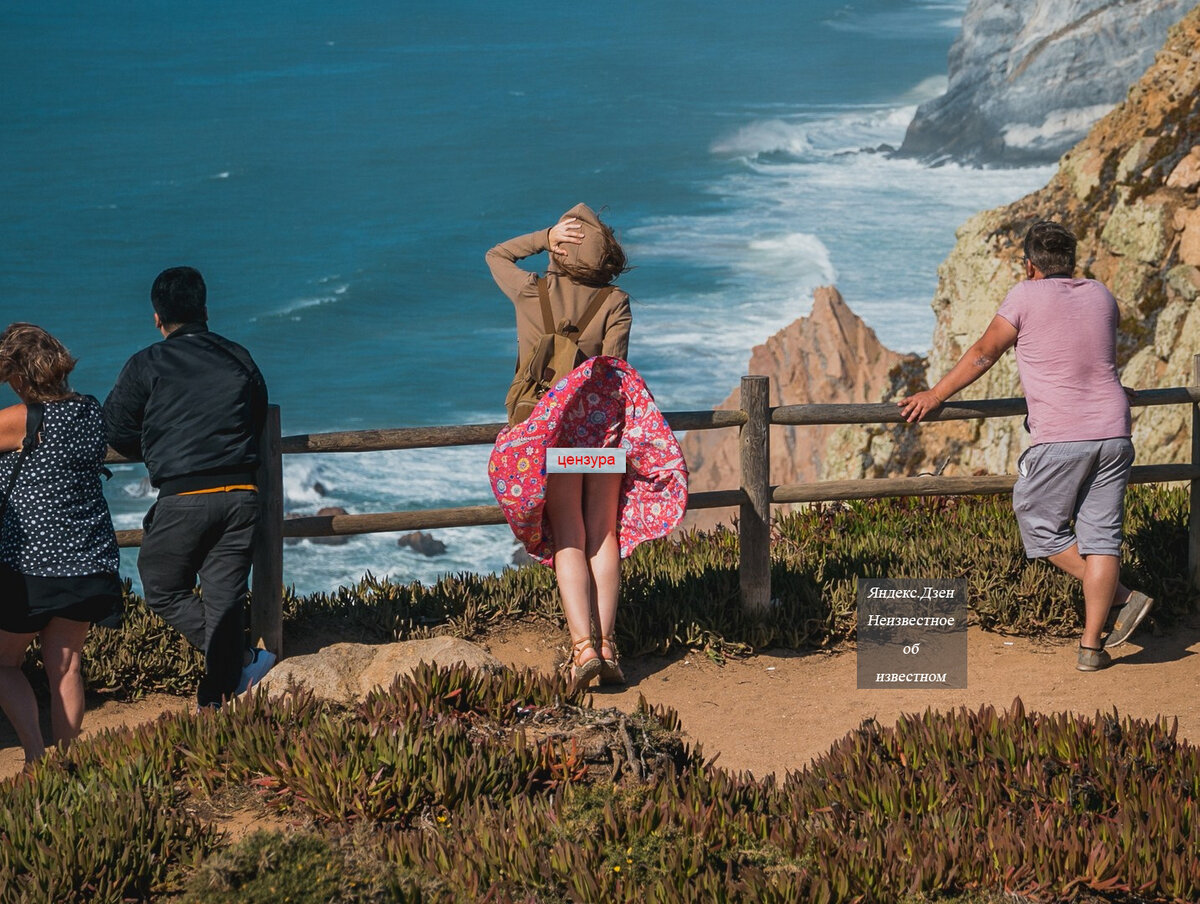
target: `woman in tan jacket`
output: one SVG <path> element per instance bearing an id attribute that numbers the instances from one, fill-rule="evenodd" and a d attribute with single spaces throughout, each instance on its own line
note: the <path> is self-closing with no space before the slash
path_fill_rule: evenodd
<path id="1" fill-rule="evenodd" d="M 572 691 L 586 686 L 598 674 L 602 683 L 625 683 L 613 637 L 619 591 L 620 561 L 623 544 L 618 541 L 618 519 L 624 475 L 555 473 L 544 478 L 544 511 L 537 511 L 532 536 L 524 536 L 511 516 L 509 521 L 532 554 L 552 560 L 572 641 L 571 678 Z M 526 360 L 544 332 L 537 285 L 538 275 L 518 267 L 516 262 L 548 250 L 550 259 L 545 279 L 555 321 L 565 318 L 576 324 L 594 298 L 627 268 L 625 254 L 611 231 L 590 208 L 581 203 L 565 213 L 553 227 L 511 239 L 490 249 L 485 257 L 494 279 L 515 306 L 518 337 L 518 360 Z M 614 287 L 575 340 L 586 358 L 603 355 L 625 360 L 632 317 L 628 294 Z M 507 479 L 500 478 L 496 494 L 504 505 L 504 490 L 516 485 L 517 465 Z M 599 633 L 599 651 L 594 647 L 593 624 Z M 528 460 L 519 463 L 522 471 L 530 469 Z M 548 530 L 541 529 L 542 517 L 548 522 Z M 496 483 L 497 465 L 490 465 Z M 545 472 L 544 459 L 538 470 Z"/>

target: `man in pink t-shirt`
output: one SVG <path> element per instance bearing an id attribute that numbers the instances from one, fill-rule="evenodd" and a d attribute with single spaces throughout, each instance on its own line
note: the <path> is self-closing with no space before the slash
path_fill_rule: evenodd
<path id="1" fill-rule="evenodd" d="M 1119 579 L 1125 492 L 1133 460 L 1128 398 L 1117 373 L 1115 347 L 1119 310 L 1111 293 L 1098 281 L 1074 278 L 1076 239 L 1065 227 L 1047 220 L 1032 225 L 1024 240 L 1024 263 L 1027 280 L 1012 288 L 984 334 L 934 387 L 899 401 L 901 410 L 909 422 L 919 421 L 950 397 L 982 376 L 1006 350 L 1015 345 L 1019 373 L 1026 395 L 1032 444 L 1021 457 L 1012 501 L 1028 557 L 1046 559 L 1083 583 L 1085 619 L 1076 668 L 1092 672 L 1112 663 L 1104 647 L 1124 643 L 1152 606 L 1152 598 L 1123 586 Z M 1116 610 L 1111 633 L 1102 636 L 1111 611 Z"/>

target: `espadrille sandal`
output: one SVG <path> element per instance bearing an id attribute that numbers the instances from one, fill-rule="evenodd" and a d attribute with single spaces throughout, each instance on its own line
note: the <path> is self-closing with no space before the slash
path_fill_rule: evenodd
<path id="1" fill-rule="evenodd" d="M 568 693 L 574 694 L 585 689 L 601 671 L 603 664 L 599 655 L 595 650 L 591 637 L 584 637 L 572 641 L 572 657 L 569 665 L 568 680 Z M 590 650 L 592 654 L 591 658 L 586 659 L 582 658 Z"/>
<path id="2" fill-rule="evenodd" d="M 620 654 L 613 637 L 602 636 L 600 651 L 602 664 L 600 671 L 600 685 L 626 685 L 626 679 L 620 664 Z"/>

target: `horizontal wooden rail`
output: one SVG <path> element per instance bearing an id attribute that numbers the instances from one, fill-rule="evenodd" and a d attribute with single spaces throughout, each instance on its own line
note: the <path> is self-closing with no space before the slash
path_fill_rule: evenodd
<path id="1" fill-rule="evenodd" d="M 402 512 L 318 516 L 314 515 L 284 518 L 282 535 L 286 538 L 301 538 L 356 535 L 369 533 L 405 531 L 473 526 L 499 525 L 507 523 L 499 506 L 478 505 L 436 509 L 414 510 Z M 688 509 L 720 508 L 740 505 L 745 499 L 745 495 L 740 489 L 693 493 L 689 497 Z M 142 530 L 129 529 L 116 531 L 118 545 L 123 548 L 141 546 Z"/>
<path id="2" fill-rule="evenodd" d="M 776 504 L 839 501 L 880 497 L 904 497 L 1002 494 L 1011 492 L 1016 479 L 1013 475 L 951 477 L 931 476 L 848 480 L 771 486 L 771 503 Z M 283 531 L 284 538 L 308 538 L 472 526 L 500 525 L 506 523 L 499 506 L 480 505 L 398 512 L 295 517 L 284 519 Z M 1187 464 L 1134 466 L 1129 483 L 1136 484 L 1178 482 L 1200 479 L 1200 467 Z M 692 493 L 689 497 L 688 510 L 734 507 L 745 504 L 747 496 L 741 489 Z M 122 530 L 116 532 L 120 547 L 140 546 L 142 530 Z"/>
<path id="3" fill-rule="evenodd" d="M 282 454 L 304 454 L 383 451 L 467 445 L 490 445 L 506 424 L 502 423 L 340 431 L 286 436 L 281 439 Z M 904 419 L 894 403 L 867 404 L 813 404 L 781 406 L 770 409 L 771 424 L 797 426 L 891 423 L 902 423 Z M 949 402 L 925 418 L 928 422 L 1025 415 L 1025 399 L 1008 399 Z M 717 410 L 668 412 L 664 414 L 672 430 L 680 432 L 739 427 L 747 422 L 743 410 Z M 1132 407 L 1143 407 L 1200 402 L 1200 386 L 1137 391 Z M 110 449 L 106 459 L 109 464 L 136 463 L 138 459 L 125 457 Z"/>
<path id="4" fill-rule="evenodd" d="M 771 423 L 777 425 L 801 425 L 806 426 L 855 424 L 904 423 L 905 419 L 895 403 L 871 403 L 867 404 L 807 404 L 775 407 L 771 411 Z M 932 422 L 1013 416 L 1023 416 L 1028 412 L 1024 398 L 1000 399 L 947 402 L 924 418 L 924 423 Z M 1200 386 L 1139 390 L 1131 401 L 1131 407 L 1145 407 L 1200 402 Z"/>
<path id="5" fill-rule="evenodd" d="M 1015 475 L 997 475 L 950 477 L 931 475 L 899 478 L 862 479 L 776 486 L 772 488 L 772 503 L 799 503 L 861 499 L 879 497 L 948 496 L 955 495 L 997 495 L 1011 492 L 1016 480 Z M 1129 483 L 1161 483 L 1187 481 L 1200 478 L 1200 467 L 1189 464 L 1134 466 Z"/>
<path id="6" fill-rule="evenodd" d="M 387 451 L 391 450 L 471 445 L 489 445 L 494 443 L 499 432 L 506 427 L 506 423 L 488 423 L 484 424 L 344 431 L 286 436 L 282 438 L 282 450 L 284 454 L 300 454 Z M 739 426 L 747 420 L 740 410 L 709 410 L 664 413 L 673 431 L 684 431 L 714 429 Z"/>

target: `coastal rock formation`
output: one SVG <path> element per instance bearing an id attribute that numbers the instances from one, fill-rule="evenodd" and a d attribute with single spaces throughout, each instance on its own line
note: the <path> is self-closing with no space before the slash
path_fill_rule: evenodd
<path id="1" fill-rule="evenodd" d="M 1079 235 L 1078 272 L 1106 283 L 1117 297 L 1122 313 L 1119 354 L 1123 383 L 1137 389 L 1191 384 L 1193 355 L 1200 352 L 1200 5 L 1173 27 L 1154 63 L 1128 92 L 1126 100 L 1095 124 L 1086 138 L 1064 155 L 1049 185 L 1010 205 L 976 215 L 958 229 L 956 246 L 940 267 L 933 305 L 936 321 L 927 374 L 935 382 L 984 331 L 1010 287 L 1022 278 L 1022 240 L 1027 227 L 1040 218 L 1054 218 L 1067 224 Z M 1015 473 L 1017 459 L 1028 443 L 1019 417 L 915 426 L 772 428 L 771 483 L 910 475 L 930 470 L 951 474 Z M 754 350 L 749 371 L 771 377 L 771 404 L 881 401 L 899 397 L 924 383 L 919 360 L 885 350 L 832 288 L 817 291 L 812 312 Z M 1134 409 L 1134 437 L 1141 463 L 1181 462 L 1190 458 L 1190 410 L 1180 405 Z M 738 453 L 734 431 L 690 433 L 682 443 L 692 471 L 692 491 L 738 486 Z M 1023 395 L 1012 353 L 956 398 L 1003 398 Z M 687 525 L 709 526 L 717 519 L 701 511 Z M 737 408 L 737 390 L 720 407 Z"/>
<path id="2" fill-rule="evenodd" d="M 987 326 L 1008 289 L 1021 277 L 1022 238 L 1030 223 L 1047 216 L 1068 224 L 1079 235 L 1078 272 L 1106 283 L 1118 299 L 1122 313 L 1119 356 L 1123 382 L 1130 387 L 1154 388 L 1189 384 L 1192 376 L 1192 356 L 1200 351 L 1200 219 L 1197 190 L 1200 185 L 1200 12 L 1198 6 L 1174 27 L 1154 63 L 1129 91 L 1127 99 L 1094 126 L 1087 137 L 1063 156 L 1058 171 L 1046 187 L 1006 207 L 978 214 L 959 229 L 956 246 L 939 269 L 939 284 L 932 303 L 937 319 L 928 368 L 932 381 L 944 374 Z M 1025 441 L 1019 418 L 925 427 L 901 473 L 913 473 L 929 459 L 952 461 L 946 473 L 1012 472 Z M 1190 412 L 1177 405 L 1134 410 L 1134 441 L 1143 462 L 1180 462 L 1190 455 Z M 1021 396 L 1013 355 L 1006 355 L 987 375 L 963 393 L 960 398 Z M 909 434 L 912 428 L 892 428 L 893 438 Z"/>
<path id="3" fill-rule="evenodd" d="M 801 317 L 753 350 L 747 373 L 768 375 L 770 405 L 877 402 L 890 397 L 919 359 L 914 356 L 903 356 L 884 347 L 870 328 L 849 308 L 835 287 L 817 288 L 809 317 Z M 771 427 L 770 478 L 773 484 L 804 482 L 851 474 L 873 473 L 879 465 L 872 456 L 895 454 L 878 449 L 827 449 L 830 439 L 838 435 L 838 427 Z M 739 487 L 739 451 L 737 433 L 733 429 L 689 432 L 680 444 L 689 465 L 689 492 Z M 682 527 L 707 529 L 736 515 L 736 509 L 690 511 Z M 736 388 L 718 408 L 738 409 L 740 390 Z"/>
<path id="4" fill-rule="evenodd" d="M 901 155 L 987 164 L 1051 163 L 1086 134 L 1088 128 L 1125 96 L 1127 87 L 1149 66 L 1169 27 L 1195 5 L 1195 0 L 971 0 L 963 18 L 962 30 L 949 53 L 948 91 L 918 108 L 900 150 Z"/>
<path id="5" fill-rule="evenodd" d="M 428 557 L 435 557 L 446 553 L 446 546 L 444 542 L 423 531 L 414 531 L 405 534 L 398 538 L 397 545 L 401 548 L 409 548 L 418 553 Z"/>

